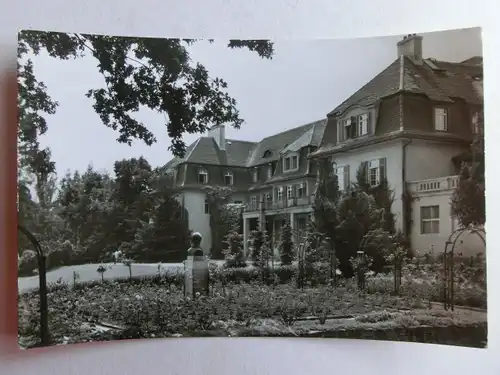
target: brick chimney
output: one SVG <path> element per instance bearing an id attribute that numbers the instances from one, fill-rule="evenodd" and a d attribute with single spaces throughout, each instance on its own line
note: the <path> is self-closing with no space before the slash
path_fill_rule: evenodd
<path id="1" fill-rule="evenodd" d="M 225 150 L 226 148 L 225 129 L 225 125 L 215 125 L 210 128 L 208 132 L 208 136 L 213 138 L 219 147 L 220 150 Z"/>
<path id="2" fill-rule="evenodd" d="M 398 51 L 398 58 L 403 55 L 412 59 L 416 64 L 422 63 L 422 41 L 423 37 L 415 34 L 408 34 L 402 40 L 397 43 Z"/>

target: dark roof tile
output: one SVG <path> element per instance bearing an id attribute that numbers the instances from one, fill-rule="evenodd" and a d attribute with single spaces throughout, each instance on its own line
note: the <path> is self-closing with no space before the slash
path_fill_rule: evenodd
<path id="1" fill-rule="evenodd" d="M 280 152 L 288 145 L 294 144 L 294 147 L 318 146 L 321 141 L 326 125 L 326 119 L 317 121 L 291 129 L 266 138 L 259 142 L 252 142 L 229 139 L 226 140 L 226 150 L 220 150 L 215 141 L 212 137 L 201 137 L 192 144 L 188 146 L 184 158 L 175 158 L 168 162 L 163 168 L 166 170 L 186 162 L 190 163 L 229 166 L 246 167 L 252 167 L 278 160 L 280 156 Z M 264 157 L 265 151 L 269 151 L 269 155 Z"/>

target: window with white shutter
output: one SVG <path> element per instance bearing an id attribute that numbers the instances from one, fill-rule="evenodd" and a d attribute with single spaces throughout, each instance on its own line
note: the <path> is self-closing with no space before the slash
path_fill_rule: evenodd
<path id="1" fill-rule="evenodd" d="M 283 187 L 278 187 L 277 190 L 277 200 L 279 201 L 283 200 Z"/>
<path id="2" fill-rule="evenodd" d="M 448 116 L 447 109 L 443 108 L 435 108 L 434 111 L 434 120 L 435 130 L 440 131 L 444 131 L 445 133 L 448 129 Z"/>
<path id="3" fill-rule="evenodd" d="M 345 186 L 344 175 L 344 167 L 342 166 L 337 166 L 334 171 L 334 172 L 337 177 L 338 186 L 340 191 L 343 191 Z"/>
<path id="4" fill-rule="evenodd" d="M 367 162 L 366 165 L 367 181 L 370 186 L 373 187 L 377 186 L 386 179 L 386 158 L 382 158 L 378 159 L 375 159 Z"/>
<path id="5" fill-rule="evenodd" d="M 358 116 L 358 135 L 361 136 L 368 134 L 368 113 L 364 113 L 364 114 Z"/>

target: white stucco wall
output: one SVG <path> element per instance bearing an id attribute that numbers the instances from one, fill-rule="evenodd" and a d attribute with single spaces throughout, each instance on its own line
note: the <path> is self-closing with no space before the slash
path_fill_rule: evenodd
<path id="1" fill-rule="evenodd" d="M 211 235 L 209 214 L 205 214 L 205 203 L 206 193 L 199 191 L 184 191 L 182 195 L 185 207 L 188 212 L 189 223 L 189 227 L 192 231 L 199 232 L 202 236 L 201 247 L 207 255 L 210 250 L 211 244 Z"/>
<path id="2" fill-rule="evenodd" d="M 349 171 L 350 182 L 356 182 L 356 173 L 362 162 L 368 161 L 385 157 L 386 158 L 387 178 L 390 188 L 394 191 L 394 202 L 392 206 L 392 211 L 395 216 L 395 221 L 396 229 L 403 229 L 402 212 L 402 201 L 401 196 L 403 191 L 402 180 L 402 143 L 399 141 L 387 142 L 375 145 L 333 155 L 333 160 L 340 166 L 349 165 Z"/>
<path id="3" fill-rule="evenodd" d="M 412 208 L 412 217 L 411 236 L 412 248 L 420 255 L 430 252 L 435 255 L 444 252 L 445 244 L 449 237 L 458 227 L 457 221 L 451 218 L 450 209 L 450 202 L 452 190 L 444 192 L 425 194 L 420 195 L 413 201 Z M 439 233 L 431 234 L 421 234 L 421 225 L 420 208 L 423 206 L 432 206 L 438 204 L 440 216 Z M 484 252 L 485 248 L 483 243 L 479 237 L 475 234 L 464 233 L 457 242 L 454 251 L 456 255 L 460 253 L 464 256 L 473 256 L 479 252 Z"/>
<path id="4" fill-rule="evenodd" d="M 452 163 L 451 158 L 466 150 L 462 147 L 457 145 L 419 140 L 413 140 L 406 148 L 407 155 L 406 160 L 406 177 L 407 181 L 412 181 L 430 179 L 448 176 L 457 174 Z"/>

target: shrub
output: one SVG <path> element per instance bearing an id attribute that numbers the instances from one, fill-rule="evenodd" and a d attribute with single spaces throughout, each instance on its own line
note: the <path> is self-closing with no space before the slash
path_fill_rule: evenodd
<path id="1" fill-rule="evenodd" d="M 233 231 L 228 234 L 225 239 L 225 247 L 224 252 L 225 260 L 225 267 L 243 268 L 247 266 L 244 252 L 243 247 L 243 236 L 238 233 Z"/>
<path id="2" fill-rule="evenodd" d="M 29 276 L 33 275 L 34 271 L 38 266 L 37 257 L 35 252 L 31 250 L 25 250 L 19 259 L 18 264 L 18 276 Z"/>
<path id="3" fill-rule="evenodd" d="M 282 229 L 281 236 L 281 241 L 280 252 L 281 264 L 286 265 L 290 265 L 293 260 L 293 248 L 292 231 L 291 226 L 289 221 L 287 220 L 284 225 Z"/>

